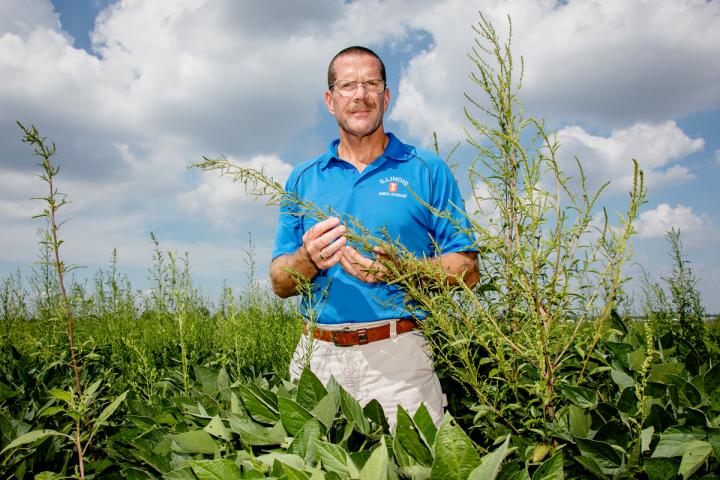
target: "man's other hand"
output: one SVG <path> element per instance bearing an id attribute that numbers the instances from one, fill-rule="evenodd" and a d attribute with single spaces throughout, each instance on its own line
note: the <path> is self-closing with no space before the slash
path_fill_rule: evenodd
<path id="1" fill-rule="evenodd" d="M 386 272 L 385 268 L 379 260 L 385 253 L 382 249 L 375 247 L 374 252 L 376 255 L 375 260 L 364 256 L 351 246 L 347 245 L 343 250 L 340 260 L 341 265 L 346 272 L 352 276 L 366 283 L 375 283 L 381 281 Z"/>

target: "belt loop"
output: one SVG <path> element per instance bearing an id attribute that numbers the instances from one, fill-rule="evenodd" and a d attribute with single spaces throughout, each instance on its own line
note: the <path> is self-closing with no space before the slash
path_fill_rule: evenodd
<path id="1" fill-rule="evenodd" d="M 395 338 L 397 335 L 397 320 L 391 320 L 390 323 L 390 338 Z"/>

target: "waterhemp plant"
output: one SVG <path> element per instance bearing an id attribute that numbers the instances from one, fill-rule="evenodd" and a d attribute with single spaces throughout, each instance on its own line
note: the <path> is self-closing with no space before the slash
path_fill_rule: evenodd
<path id="1" fill-rule="evenodd" d="M 97 418 L 90 418 L 89 414 L 93 411 L 93 403 L 97 400 L 102 384 L 102 380 L 95 381 L 84 390 L 82 383 L 81 368 L 78 359 L 78 349 L 75 343 L 75 319 L 71 302 L 65 285 L 66 275 L 72 268 L 67 266 L 60 256 L 60 249 L 63 242 L 58 234 L 63 223 L 58 220 L 58 210 L 66 204 L 66 195 L 60 192 L 54 182 L 60 168 L 52 162 L 52 158 L 56 152 L 55 144 L 48 144 L 33 125 L 29 128 L 17 122 L 24 135 L 22 141 L 34 147 L 34 155 L 39 157 L 42 172 L 39 176 L 48 186 L 48 195 L 37 199 L 45 202 L 47 208 L 38 216 L 46 219 L 48 226 L 45 237 L 42 242 L 51 255 L 52 266 L 55 271 L 64 309 L 61 315 L 65 317 L 68 342 L 69 359 L 75 386 L 68 389 L 53 389 L 48 392 L 57 404 L 46 410 L 46 415 L 64 413 L 72 419 L 73 425 L 70 433 L 48 429 L 31 431 L 19 436 L 3 448 L 2 453 L 13 450 L 28 444 L 34 444 L 49 437 L 65 437 L 73 443 L 78 463 L 78 474 L 81 479 L 85 478 L 85 457 L 91 447 L 94 437 L 125 398 L 125 392 L 114 399 L 100 414 Z"/>

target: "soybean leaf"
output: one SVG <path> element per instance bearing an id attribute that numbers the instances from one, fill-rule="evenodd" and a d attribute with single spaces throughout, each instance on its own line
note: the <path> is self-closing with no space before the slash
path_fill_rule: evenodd
<path id="1" fill-rule="evenodd" d="M 229 424 L 231 431 L 239 435 L 243 442 L 251 446 L 264 446 L 278 444 L 272 439 L 270 439 L 269 430 L 249 420 L 237 419 L 228 419 Z"/>
<path id="2" fill-rule="evenodd" d="M 637 413 L 638 409 L 638 400 L 634 386 L 623 389 L 617 404 L 618 410 L 631 416 L 633 416 Z"/>
<path id="3" fill-rule="evenodd" d="M 604 473 L 602 469 L 592 457 L 582 456 L 576 456 L 573 458 L 590 472 L 594 474 L 598 478 L 605 479 L 609 478 Z"/>
<path id="4" fill-rule="evenodd" d="M 188 463 L 199 480 L 242 480 L 243 476 L 239 467 L 233 461 L 226 459 L 217 459 L 213 460 L 192 460 Z"/>
<path id="5" fill-rule="evenodd" d="M 231 441 L 231 436 L 220 417 L 216 414 L 211 420 L 205 427 L 203 430 L 213 436 L 222 438 L 227 441 Z"/>
<path id="6" fill-rule="evenodd" d="M 441 426 L 437 434 L 434 447 L 435 457 L 432 467 L 431 474 L 431 479 L 464 480 L 480 463 L 480 458 L 477 451 L 460 427 L 455 424 L 451 415 L 446 413 Z"/>
<path id="7" fill-rule="evenodd" d="M 690 443 L 683 454 L 678 472 L 685 479 L 689 478 L 692 475 L 706 462 L 712 452 L 712 447 L 709 442 L 696 440 Z"/>
<path id="8" fill-rule="evenodd" d="M 310 480 L 311 478 L 310 474 L 299 469 L 293 467 L 284 463 L 280 462 L 285 477 L 289 480 Z"/>
<path id="9" fill-rule="evenodd" d="M 697 440 L 702 440 L 706 437 L 702 434 L 689 432 L 677 427 L 671 427 L 661 434 L 659 441 L 652 454 L 651 457 L 671 457 L 682 456 L 690 444 Z"/>
<path id="10" fill-rule="evenodd" d="M 642 366 L 646 358 L 646 349 L 643 345 L 637 349 L 627 354 L 628 358 L 628 363 L 629 369 L 636 372 L 640 372 L 642 370 Z"/>
<path id="11" fill-rule="evenodd" d="M 275 422 L 279 419 L 279 412 L 269 404 L 255 392 L 246 386 L 239 383 L 238 388 L 245 408 L 254 420 L 263 423 L 271 424 Z"/>
<path id="12" fill-rule="evenodd" d="M 662 383 L 666 385 L 674 383 L 674 379 L 672 375 L 683 377 L 685 372 L 685 368 L 683 364 L 678 362 L 667 362 L 663 363 L 658 363 L 653 365 L 650 370 L 648 377 L 648 381 Z"/>
<path id="13" fill-rule="evenodd" d="M 218 374 L 212 369 L 202 365 L 195 365 L 193 368 L 198 382 L 201 384 L 203 392 L 212 397 L 214 397 L 219 391 L 217 383 Z"/>
<path id="14" fill-rule="evenodd" d="M 591 418 L 590 414 L 586 413 L 584 409 L 574 405 L 570 405 L 568 409 L 568 414 L 569 430 L 572 435 L 577 437 L 586 438 L 589 432 L 591 424 Z"/>
<path id="15" fill-rule="evenodd" d="M 333 392 L 329 392 L 326 396 L 322 398 L 316 407 L 312 411 L 312 413 L 315 417 L 324 427 L 327 432 L 331 427 L 335 420 L 338 408 L 338 402 Z"/>
<path id="16" fill-rule="evenodd" d="M 622 463 L 622 459 L 620 455 L 609 443 L 587 439 L 576 438 L 576 443 L 583 457 L 591 459 L 599 468 L 602 473 L 606 475 L 613 475 L 620 467 Z"/>
<path id="17" fill-rule="evenodd" d="M 277 460 L 279 463 L 290 466 L 294 468 L 302 469 L 306 466 L 304 459 L 297 455 L 279 452 L 273 452 L 266 454 L 255 457 L 255 459 L 269 466 L 273 466 Z"/>
<path id="18" fill-rule="evenodd" d="M 541 466 L 532 474 L 532 480 L 564 480 L 563 459 L 562 452 L 558 452 L 541 464 Z"/>
<path id="19" fill-rule="evenodd" d="M 9 443 L 0 453 L 1 454 L 9 450 L 20 446 L 37 442 L 51 436 L 61 436 L 72 440 L 72 437 L 63 433 L 49 429 L 45 429 L 41 430 L 37 430 L 31 431 L 20 436 Z"/>
<path id="20" fill-rule="evenodd" d="M 363 408 L 364 415 L 371 420 L 377 425 L 381 427 L 383 431 L 389 431 L 389 426 L 385 415 L 382 407 L 377 400 L 373 399 Z"/>
<path id="21" fill-rule="evenodd" d="M 597 392 L 593 390 L 584 387 L 564 385 L 561 390 L 566 398 L 575 405 L 581 408 L 588 409 L 597 407 L 598 399 Z"/>
<path id="22" fill-rule="evenodd" d="M 364 415 L 363 410 L 359 403 L 349 394 L 342 388 L 340 390 L 340 398 L 342 411 L 346 418 L 354 424 L 359 432 L 363 434 L 368 434 L 370 430 L 370 426 L 368 420 Z"/>
<path id="23" fill-rule="evenodd" d="M 385 443 L 384 438 L 381 438 L 380 444 L 376 447 L 374 449 L 370 457 L 365 463 L 360 472 L 360 480 L 386 480 L 388 475 L 388 452 Z"/>
<path id="24" fill-rule="evenodd" d="M 280 418 L 283 426 L 289 434 L 295 436 L 296 434 L 308 420 L 312 419 L 313 415 L 293 400 L 285 397 L 278 397 L 278 406 L 280 414 Z"/>
<path id="25" fill-rule="evenodd" d="M 643 429 L 641 433 L 641 452 L 643 453 L 649 450 L 652 441 L 652 437 L 654 433 L 654 427 L 650 426 L 650 427 Z"/>
<path id="26" fill-rule="evenodd" d="M 312 449 L 322 463 L 326 470 L 337 472 L 344 476 L 349 476 L 350 474 L 347 462 L 347 457 L 343 449 L 336 445 L 321 441 L 316 439 L 311 440 Z"/>
<path id="27" fill-rule="evenodd" d="M 670 458 L 646 458 L 643 463 L 644 468 L 649 480 L 673 480 L 677 478 L 679 463 L 678 461 Z"/>
<path id="28" fill-rule="evenodd" d="M 312 439 L 319 440 L 321 436 L 320 425 L 318 421 L 314 419 L 311 419 L 303 426 L 297 434 L 288 448 L 288 453 L 296 454 L 304 458 L 308 464 L 315 464 L 314 459 L 310 458 L 309 451 L 309 445 Z"/>
<path id="29" fill-rule="evenodd" d="M 635 381 L 626 372 L 619 368 L 614 365 L 611 369 L 611 377 L 616 384 L 623 388 L 634 387 Z"/>
<path id="30" fill-rule="evenodd" d="M 163 480 L 197 480 L 197 475 L 193 474 L 192 469 L 188 464 L 182 467 L 163 474 Z"/>
<path id="31" fill-rule="evenodd" d="M 407 452 L 416 460 L 420 463 L 429 466 L 433 463 L 433 457 L 428 447 L 424 444 L 420 438 L 419 433 L 408 413 L 401 405 L 398 405 L 397 414 L 396 436 Z"/>
<path id="32" fill-rule="evenodd" d="M 431 448 L 434 443 L 437 432 L 437 428 L 424 403 L 422 403 L 413 417 L 413 421 L 420 433 L 426 445 Z"/>
<path id="33" fill-rule="evenodd" d="M 512 450 L 509 447 L 510 435 L 508 435 L 502 445 L 492 452 L 486 455 L 480 459 L 481 464 L 473 470 L 467 478 L 470 480 L 494 480 L 500 472 L 503 461 Z"/>
<path id="34" fill-rule="evenodd" d="M 327 391 L 320 380 L 317 377 L 309 368 L 304 368 L 301 374 L 298 385 L 296 399 L 297 403 L 307 410 L 311 410 L 316 407 L 320 400 L 327 395 Z"/>
<path id="35" fill-rule="evenodd" d="M 176 445 L 179 451 L 190 453 L 199 453 L 214 454 L 217 449 L 217 445 L 215 441 L 208 433 L 203 430 L 194 430 L 173 435 L 172 439 Z"/>
<path id="36" fill-rule="evenodd" d="M 704 386 L 706 391 L 708 395 L 712 395 L 713 392 L 720 387 L 720 364 L 716 363 L 712 368 L 705 373 L 704 378 Z"/>

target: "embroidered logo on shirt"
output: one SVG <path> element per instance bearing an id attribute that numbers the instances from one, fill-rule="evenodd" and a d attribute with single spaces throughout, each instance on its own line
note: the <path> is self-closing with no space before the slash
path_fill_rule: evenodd
<path id="1" fill-rule="evenodd" d="M 384 186 L 387 183 L 387 189 L 382 190 L 378 192 L 378 196 L 387 196 L 401 198 L 406 198 L 407 194 L 398 192 L 400 184 L 407 187 L 409 182 L 405 179 L 401 177 L 394 176 L 390 176 L 379 179 L 379 183 Z"/>

